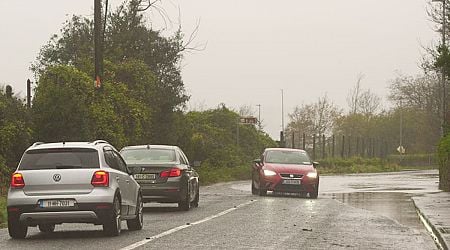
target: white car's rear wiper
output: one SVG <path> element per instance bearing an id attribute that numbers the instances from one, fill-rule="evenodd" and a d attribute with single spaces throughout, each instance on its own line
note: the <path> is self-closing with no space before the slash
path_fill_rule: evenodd
<path id="1" fill-rule="evenodd" d="M 59 169 L 71 169 L 82 168 L 82 166 L 70 165 L 58 165 L 54 168 Z"/>

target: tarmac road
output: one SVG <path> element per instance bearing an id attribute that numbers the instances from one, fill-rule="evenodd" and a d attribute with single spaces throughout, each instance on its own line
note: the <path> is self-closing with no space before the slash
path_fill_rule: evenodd
<path id="1" fill-rule="evenodd" d="M 126 230 L 126 222 L 121 226 L 125 229 L 119 237 L 104 237 L 100 226 L 81 224 L 70 224 L 58 225 L 55 232 L 51 234 L 40 233 L 36 228 L 30 228 L 28 236 L 25 240 L 11 240 L 6 229 L 0 230 L 0 249 L 217 249 L 379 249 L 436 249 L 436 245 L 419 220 L 410 197 L 428 193 L 436 192 L 437 171 L 422 171 L 385 174 L 372 174 L 337 176 L 322 176 L 319 198 L 315 199 L 297 197 L 269 195 L 265 197 L 251 195 L 249 181 L 233 182 L 201 187 L 200 207 L 185 212 L 179 211 L 174 204 L 146 204 L 143 230 L 133 232 Z"/>

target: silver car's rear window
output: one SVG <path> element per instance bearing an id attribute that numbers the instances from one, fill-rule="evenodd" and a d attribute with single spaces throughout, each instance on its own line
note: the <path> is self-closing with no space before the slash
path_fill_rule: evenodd
<path id="1" fill-rule="evenodd" d="M 144 148 L 146 149 L 126 149 L 120 152 L 127 164 L 141 164 L 158 163 L 175 162 L 176 158 L 175 151 L 171 149 L 149 148 L 150 149 Z"/>
<path id="2" fill-rule="evenodd" d="M 77 148 L 64 148 L 62 149 L 42 149 L 30 150 L 25 153 L 19 165 L 19 170 L 28 170 L 51 169 L 65 169 L 88 168 L 99 168 L 99 160 L 98 153 L 95 149 Z"/>

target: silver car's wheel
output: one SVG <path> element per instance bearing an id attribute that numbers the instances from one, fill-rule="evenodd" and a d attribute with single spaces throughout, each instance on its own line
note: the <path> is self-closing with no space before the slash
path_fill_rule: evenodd
<path id="1" fill-rule="evenodd" d="M 110 236 L 116 236 L 120 235 L 121 229 L 121 204 L 119 196 L 116 195 L 114 199 L 111 213 L 109 217 L 103 224 L 103 229 L 106 234 Z"/>
<path id="2" fill-rule="evenodd" d="M 142 196 L 140 193 L 138 196 L 136 212 L 136 217 L 130 220 L 127 220 L 127 225 L 129 230 L 141 230 L 143 227 L 143 209 L 144 205 L 143 201 Z"/>
<path id="3" fill-rule="evenodd" d="M 9 218 L 8 221 L 8 231 L 10 236 L 15 239 L 22 239 L 26 237 L 27 233 L 28 227 L 22 223 L 17 219 L 11 218 Z"/>

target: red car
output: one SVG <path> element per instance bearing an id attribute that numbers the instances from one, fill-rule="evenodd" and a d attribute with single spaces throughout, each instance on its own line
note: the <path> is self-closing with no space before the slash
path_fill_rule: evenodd
<path id="1" fill-rule="evenodd" d="M 301 193 L 306 194 L 308 193 L 310 198 L 318 198 L 319 180 L 319 174 L 316 169 L 318 162 L 312 162 L 308 154 L 304 150 L 285 148 L 267 148 L 263 153 L 261 159 L 256 159 L 252 168 L 252 194 L 258 194 L 262 196 L 266 195 L 268 191 L 288 193 Z"/>

